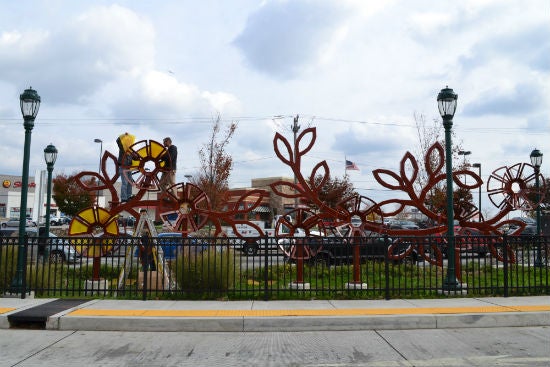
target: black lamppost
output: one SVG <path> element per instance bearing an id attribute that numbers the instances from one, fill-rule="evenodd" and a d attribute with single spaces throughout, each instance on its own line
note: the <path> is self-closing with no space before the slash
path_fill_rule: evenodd
<path id="1" fill-rule="evenodd" d="M 49 144 L 44 150 L 44 156 L 47 167 L 48 176 L 47 181 L 47 191 L 46 214 L 45 233 L 45 237 L 48 238 L 50 229 L 50 210 L 51 202 L 52 180 L 52 173 L 54 165 L 56 161 L 58 152 L 56 148 L 53 144 Z M 47 258 L 47 252 L 49 251 L 45 250 L 44 258 Z"/>
<path id="2" fill-rule="evenodd" d="M 29 168 L 31 137 L 32 130 L 34 126 L 34 122 L 40 106 L 41 99 L 35 90 L 30 87 L 20 95 L 20 107 L 24 120 L 25 134 L 21 193 L 19 227 L 19 238 L 17 264 L 15 277 L 12 282 L 10 291 L 13 293 L 21 293 L 21 298 L 25 298 L 26 287 L 23 286 L 23 273 L 25 264 L 26 254 L 25 234 L 28 188 Z"/>
<path id="3" fill-rule="evenodd" d="M 483 221 L 482 220 L 481 203 L 481 186 L 483 185 L 480 185 L 479 190 L 479 196 L 478 194 L 479 202 L 478 206 L 479 214 L 479 222 Z M 471 167 L 478 168 L 480 179 L 481 177 L 481 163 L 473 163 Z"/>
<path id="4" fill-rule="evenodd" d="M 462 286 L 458 281 L 455 274 L 455 249 L 454 226 L 453 201 L 452 157 L 451 154 L 452 149 L 451 132 L 453 122 L 453 118 L 456 110 L 458 97 L 451 88 L 446 87 L 440 91 L 437 97 L 439 112 L 443 120 L 443 124 L 445 131 L 446 178 L 447 212 L 447 253 L 448 263 L 447 276 L 443 283 L 443 292 L 457 291 L 461 291 Z"/>
<path id="5" fill-rule="evenodd" d="M 299 115 L 295 115 L 297 116 L 293 119 L 293 124 L 291 128 L 293 132 L 293 141 L 294 143 L 293 150 L 296 145 L 297 135 L 300 129 L 300 125 L 298 125 Z M 294 209 L 298 209 L 298 197 L 294 197 Z M 296 174 L 294 174 L 294 183 L 296 186 L 297 182 Z"/>
<path id="6" fill-rule="evenodd" d="M 536 211 L 536 231 L 538 244 L 537 249 L 537 257 L 534 263 L 535 266 L 542 266 L 542 262 L 540 242 L 540 237 L 541 233 L 540 228 L 540 194 L 539 192 L 540 184 L 539 180 L 540 168 L 542 164 L 543 154 L 538 149 L 534 149 L 530 155 L 531 164 L 533 165 L 535 174 L 535 187 L 537 192 L 536 199 L 537 204 Z"/>

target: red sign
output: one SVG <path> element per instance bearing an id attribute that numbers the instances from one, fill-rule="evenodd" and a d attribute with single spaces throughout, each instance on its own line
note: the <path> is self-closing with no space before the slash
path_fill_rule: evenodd
<path id="1" fill-rule="evenodd" d="M 16 181 L 13 183 L 13 187 L 15 188 L 19 188 L 22 187 L 22 182 L 20 181 Z M 29 188 L 33 188 L 36 187 L 36 184 L 33 182 L 29 183 L 28 186 Z"/>

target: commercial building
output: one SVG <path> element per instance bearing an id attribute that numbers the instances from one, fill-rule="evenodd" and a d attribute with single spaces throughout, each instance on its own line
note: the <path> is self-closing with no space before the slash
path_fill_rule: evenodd
<path id="1" fill-rule="evenodd" d="M 250 211 L 247 218 L 242 215 L 237 215 L 235 219 L 242 219 L 264 221 L 268 227 L 275 215 L 281 215 L 295 208 L 295 200 L 291 198 L 285 198 L 274 193 L 270 186 L 273 182 L 282 181 L 292 183 L 294 179 L 285 177 L 268 177 L 251 179 L 251 187 L 229 189 L 228 197 L 228 206 L 234 205 L 240 197 L 254 190 L 265 190 L 266 194 L 262 197 L 259 205 Z M 46 213 L 46 199 L 47 171 L 35 171 L 35 176 L 29 176 L 27 206 L 26 215 L 30 217 L 37 223 L 41 222 Z M 21 176 L 0 174 L 2 185 L 0 189 L 0 218 L 19 218 L 21 195 Z M 239 209 L 252 207 L 259 200 L 259 195 L 256 193 L 245 197 L 239 204 Z M 103 207 L 112 200 L 108 190 L 100 190 L 98 198 L 99 207 Z M 60 217 L 61 213 L 53 198 L 51 198 L 50 213 L 51 218 Z M 279 191 L 292 194 L 291 189 L 287 186 L 280 186 Z M 115 189 L 120 190 L 120 182 L 115 182 Z M 149 208 L 151 215 L 155 215 L 154 208 Z"/>
<path id="2" fill-rule="evenodd" d="M 22 181 L 21 176 L 9 175 L 0 175 L 0 179 L 2 182 L 0 189 L 0 218 L 20 218 L 20 208 Z M 41 188 L 40 183 L 36 183 L 35 177 L 29 177 L 28 182 L 28 196 L 27 201 L 28 203 L 25 215 L 33 218 L 33 221 L 37 222 L 40 215 L 36 209 L 44 205 L 45 201 L 44 199 L 42 203 L 43 204 L 35 203 L 35 199 L 38 199 L 42 191 Z M 53 212 L 50 213 L 55 213 L 57 209 L 55 203 L 52 203 Z M 42 176 L 41 171 L 36 171 L 39 178 Z M 45 208 L 41 209 L 43 215 L 46 213 Z"/>

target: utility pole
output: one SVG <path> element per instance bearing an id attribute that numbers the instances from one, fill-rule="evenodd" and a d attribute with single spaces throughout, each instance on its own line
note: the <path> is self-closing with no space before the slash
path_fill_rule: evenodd
<path id="1" fill-rule="evenodd" d="M 293 132 L 294 142 L 294 154 L 296 157 L 296 149 L 297 151 L 296 145 L 297 133 L 300 129 L 300 125 L 298 125 L 299 115 L 296 115 L 296 116 L 293 121 L 293 126 L 292 124 L 291 128 Z M 298 198 L 294 198 L 294 208 L 297 209 L 298 205 Z M 296 175 L 294 172 L 294 183 L 296 186 L 297 182 Z"/>

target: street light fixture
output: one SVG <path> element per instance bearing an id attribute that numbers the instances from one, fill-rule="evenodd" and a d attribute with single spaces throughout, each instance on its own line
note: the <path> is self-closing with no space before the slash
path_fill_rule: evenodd
<path id="1" fill-rule="evenodd" d="M 98 174 L 101 175 L 101 167 L 102 149 L 102 145 L 103 141 L 101 139 L 97 138 L 95 138 L 94 141 L 95 143 L 99 143 L 100 145 L 99 163 L 98 170 Z M 98 190 L 97 193 L 96 201 L 96 205 L 99 206 L 99 200 L 100 190 Z"/>
<path id="2" fill-rule="evenodd" d="M 542 262 L 540 242 L 540 234 L 541 236 L 540 223 L 540 195 L 539 190 L 540 184 L 539 180 L 540 168 L 542 164 L 543 154 L 537 149 L 535 149 L 531 152 L 530 157 L 531 163 L 534 167 L 535 177 L 535 187 L 537 192 L 536 199 L 537 204 L 536 211 L 536 232 L 538 239 L 537 253 L 537 257 L 534 263 L 535 266 L 542 266 Z"/>
<path id="3" fill-rule="evenodd" d="M 20 107 L 24 120 L 25 137 L 24 144 L 24 151 L 22 173 L 22 178 L 19 226 L 19 238 L 17 264 L 15 277 L 12 282 L 10 291 L 14 293 L 21 293 L 21 298 L 25 299 L 26 287 L 24 283 L 24 271 L 26 256 L 25 232 L 26 222 L 27 200 L 28 189 L 29 167 L 31 138 L 32 130 L 34 126 L 34 122 L 40 106 L 41 99 L 36 91 L 29 87 L 20 96 Z"/>
<path id="4" fill-rule="evenodd" d="M 471 151 L 466 151 L 460 150 L 458 153 L 458 155 L 462 155 L 463 157 L 463 169 L 466 169 L 467 165 L 466 164 L 466 156 L 471 154 Z M 467 183 L 467 176 L 465 176 L 465 183 Z"/>
<path id="5" fill-rule="evenodd" d="M 481 203 L 481 186 L 483 185 L 480 185 L 479 190 L 479 196 L 478 194 L 479 200 L 478 208 L 479 214 L 479 222 L 483 221 L 482 220 Z M 481 163 L 473 163 L 471 167 L 478 168 L 480 179 L 481 177 Z"/>
<path id="6" fill-rule="evenodd" d="M 460 150 L 458 153 L 458 155 L 462 155 L 464 159 L 463 162 L 465 168 L 466 166 L 466 156 L 471 154 L 471 151 L 466 151 Z"/>
<path id="7" fill-rule="evenodd" d="M 58 152 L 56 148 L 53 144 L 49 144 L 44 150 L 44 157 L 47 167 L 48 176 L 47 187 L 47 195 L 45 225 L 45 237 L 48 238 L 50 229 L 50 210 L 51 202 L 52 180 L 52 173 L 57 157 Z M 47 258 L 46 254 L 49 252 L 45 251 L 45 258 Z"/>
<path id="8" fill-rule="evenodd" d="M 443 120 L 443 124 L 445 131 L 446 180 L 447 210 L 447 255 L 448 261 L 447 276 L 443 283 L 443 292 L 451 292 L 461 291 L 462 287 L 456 278 L 455 269 L 455 249 L 454 226 L 453 203 L 453 188 L 452 165 L 452 159 L 451 152 L 452 150 L 451 131 L 453 123 L 453 118 L 456 110 L 458 95 L 450 88 L 446 87 L 440 91 L 437 97 L 439 112 Z"/>

